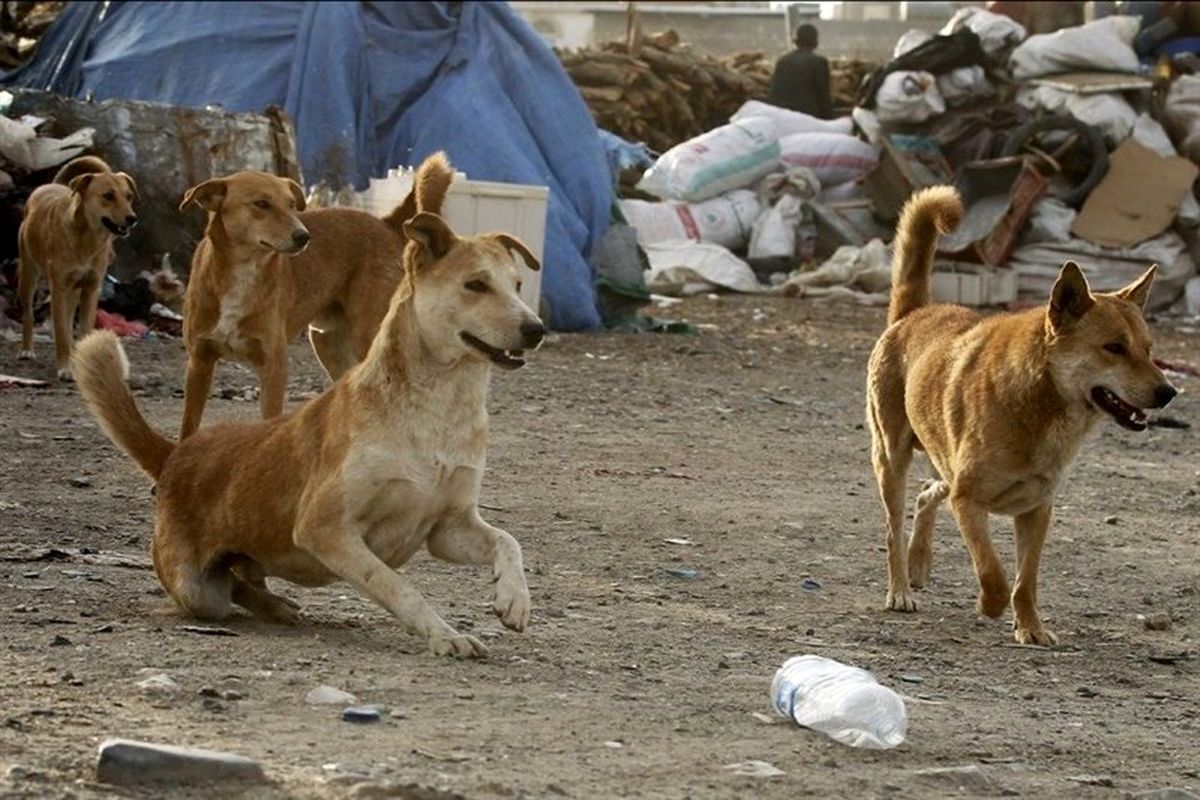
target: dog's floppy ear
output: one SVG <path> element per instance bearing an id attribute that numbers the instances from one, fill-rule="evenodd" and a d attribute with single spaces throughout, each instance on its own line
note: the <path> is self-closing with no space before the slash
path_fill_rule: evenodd
<path id="1" fill-rule="evenodd" d="M 302 188 L 293 180 L 289 179 L 285 179 L 289 189 L 292 194 L 296 204 L 296 211 L 304 211 L 306 208 L 306 199 Z"/>
<path id="2" fill-rule="evenodd" d="M 1154 263 L 1145 273 L 1132 283 L 1115 293 L 1119 297 L 1134 304 L 1144 311 L 1158 266 Z"/>
<path id="3" fill-rule="evenodd" d="M 96 173 L 86 173 L 77 176 L 70 180 L 68 185 L 72 192 L 82 196 L 86 190 L 87 187 L 96 176 Z"/>
<path id="4" fill-rule="evenodd" d="M 1095 303 L 1084 274 L 1076 262 L 1070 260 L 1065 262 L 1052 290 L 1049 306 L 1049 318 L 1055 329 L 1060 329 L 1081 318 Z"/>
<path id="5" fill-rule="evenodd" d="M 179 207 L 179 211 L 184 211 L 190 203 L 194 202 L 208 211 L 214 211 L 219 208 L 225 197 L 227 188 L 224 179 L 214 178 L 203 182 L 189 189 L 185 194 Z"/>
<path id="6" fill-rule="evenodd" d="M 540 270 L 540 263 L 537 259 L 523 242 L 517 238 L 505 233 L 497 233 L 492 235 L 494 239 L 507 249 L 510 253 L 514 252 L 520 255 L 528 267 L 535 271 Z"/>
<path id="7" fill-rule="evenodd" d="M 435 261 L 443 257 L 450 249 L 457 238 L 442 218 L 436 214 L 428 212 L 421 212 L 403 224 L 403 229 L 407 238 L 425 252 L 429 261 Z"/>
<path id="8" fill-rule="evenodd" d="M 136 183 L 132 177 L 126 173 L 122 172 L 115 173 L 115 177 L 125 182 L 128 188 L 132 193 L 135 200 L 140 199 L 140 194 Z"/>

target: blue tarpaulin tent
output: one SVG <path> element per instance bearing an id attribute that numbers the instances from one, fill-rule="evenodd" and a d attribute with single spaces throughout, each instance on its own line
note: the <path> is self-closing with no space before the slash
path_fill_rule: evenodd
<path id="1" fill-rule="evenodd" d="M 381 176 L 392 166 L 417 163 L 435 150 L 446 150 L 455 166 L 474 179 L 550 186 L 543 287 L 554 327 L 561 330 L 592 329 L 600 325 L 589 253 L 607 226 L 612 193 L 603 149 L 586 106 L 552 52 L 506 2 L 193 2 L 72 2 L 42 39 L 35 59 L 0 82 L 80 97 L 135 99 L 189 106 L 220 105 L 232 111 L 260 111 L 271 103 L 283 107 L 294 121 L 301 164 L 307 181 L 363 187 L 370 176 Z"/>

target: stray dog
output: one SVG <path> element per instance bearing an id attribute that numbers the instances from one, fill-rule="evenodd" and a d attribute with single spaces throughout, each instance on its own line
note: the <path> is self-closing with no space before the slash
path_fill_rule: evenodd
<path id="1" fill-rule="evenodd" d="M 195 202 L 209 213 L 206 234 L 194 253 L 185 303 L 183 334 L 188 353 L 181 438 L 186 438 L 199 428 L 218 358 L 228 358 L 250 363 L 261 383 L 260 406 L 264 419 L 283 413 L 286 388 L 286 345 L 307 326 L 313 349 L 330 378 L 334 381 L 365 356 L 402 274 L 403 223 L 419 210 L 438 213 L 454 174 L 440 152 L 423 162 L 407 200 L 383 220 L 356 209 L 334 208 L 304 212 L 305 198 L 296 182 L 264 173 L 248 171 L 206 181 L 188 190 L 179 209 Z"/>
<path id="2" fill-rule="evenodd" d="M 69 364 L 77 312 L 80 331 L 84 335 L 94 328 L 100 287 L 113 256 L 113 237 L 126 237 L 138 219 L 132 208 L 138 192 L 133 178 L 122 172 L 114 173 L 104 161 L 91 155 L 69 161 L 57 172 L 53 183 L 40 186 L 29 196 L 18 234 L 18 292 L 22 307 L 22 336 L 21 359 L 33 359 L 34 297 L 40 273 L 45 275 L 49 284 L 58 378 L 70 380 Z"/>
<path id="3" fill-rule="evenodd" d="M 176 445 L 149 427 L 136 406 L 125 381 L 127 362 L 115 336 L 99 331 L 81 342 L 74 361 L 80 391 L 106 434 L 157 481 L 157 512 L 152 551 L 156 574 L 175 602 L 190 615 L 215 621 L 228 616 L 234 603 L 267 620 L 290 621 L 297 617 L 293 604 L 268 590 L 264 578 L 272 575 L 308 587 L 343 579 L 392 613 L 410 633 L 425 638 L 432 652 L 470 658 L 487 654 L 481 641 L 453 629 L 430 608 L 414 585 L 396 571 L 423 545 L 433 556 L 456 563 L 492 565 L 495 612 L 506 627 L 519 631 L 527 627 L 530 607 L 520 548 L 513 537 L 480 519 L 478 496 L 485 461 L 488 424 L 485 402 L 492 365 L 512 370 L 524 364 L 524 350 L 539 346 L 545 331 L 540 319 L 522 302 L 514 252 L 535 270 L 539 264 L 522 242 L 504 233 L 458 238 L 437 215 L 421 212 L 403 226 L 409 241 L 403 256 L 405 273 L 366 357 L 320 396 L 290 414 L 251 424 L 221 424 L 204 429 Z"/>
<path id="4" fill-rule="evenodd" d="M 877 342 L 869 362 L 867 389 L 874 467 L 886 515 L 888 575 L 887 608 L 899 611 L 916 610 L 911 588 L 923 588 L 929 580 L 934 513 L 947 497 L 971 557 L 980 588 L 977 609 L 988 617 L 999 617 L 1010 603 L 1008 580 L 988 534 L 988 513 L 1015 517 L 1016 571 L 1011 597 L 1015 638 L 1020 643 L 1053 645 L 1057 638 L 1042 625 L 1036 606 L 1038 562 L 1051 517 L 1053 496 L 1085 436 L 1105 415 L 1134 432 L 1147 429 L 1144 409 L 1165 407 L 1177 392 L 1151 360 L 1151 336 L 1142 315 L 1157 266 L 1152 266 L 1136 281 L 1116 293 L 1092 293 L 1077 263 L 1065 262 L 1046 307 L 986 318 L 957 305 L 930 305 L 931 272 L 937 236 L 954 230 L 964 213 L 959 196 L 949 187 L 931 187 L 911 197 L 899 222 L 888 327 Z M 928 481 L 916 500 L 913 535 L 906 552 L 903 530 L 905 481 L 914 448 L 925 451 L 941 479 Z"/>

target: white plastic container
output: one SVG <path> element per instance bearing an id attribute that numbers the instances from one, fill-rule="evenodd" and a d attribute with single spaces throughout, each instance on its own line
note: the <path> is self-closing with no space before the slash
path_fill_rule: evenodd
<path id="1" fill-rule="evenodd" d="M 903 700 L 892 690 L 879 684 L 870 672 L 813 654 L 790 658 L 778 671 L 771 686 L 772 705 L 779 715 L 793 719 L 797 724 L 823 733 L 847 746 L 873 749 L 889 749 L 903 743 L 907 732 L 907 715 Z"/>
<path id="2" fill-rule="evenodd" d="M 521 239 L 539 261 L 543 260 L 549 187 L 468 180 L 463 173 L 457 173 L 447 197 L 442 215 L 458 235 L 471 235 L 490 232 L 506 232 Z M 367 189 L 357 195 L 357 207 L 377 216 L 384 216 L 404 200 L 411 187 L 414 173 L 412 168 L 391 169 L 385 179 L 372 179 Z M 522 298 L 535 312 L 539 312 L 541 272 L 529 269 L 517 258 L 523 274 Z"/>

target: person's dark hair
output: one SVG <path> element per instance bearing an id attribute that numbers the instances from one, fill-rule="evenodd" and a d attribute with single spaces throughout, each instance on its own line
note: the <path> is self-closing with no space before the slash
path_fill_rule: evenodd
<path id="1" fill-rule="evenodd" d="M 794 43 L 797 47 L 801 47 L 815 49 L 818 45 L 818 34 L 817 30 L 813 25 L 805 23 L 798 26 L 795 30 L 793 39 Z"/>

